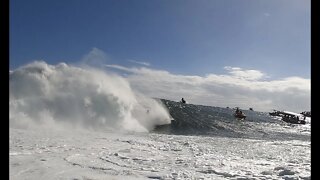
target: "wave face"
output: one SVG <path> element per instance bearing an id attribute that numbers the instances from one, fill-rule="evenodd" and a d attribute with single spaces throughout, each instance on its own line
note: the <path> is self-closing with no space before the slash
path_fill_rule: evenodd
<path id="1" fill-rule="evenodd" d="M 44 62 L 34 62 L 9 72 L 9 81 L 10 94 L 9 107 L 9 115 L 10 127 L 23 128 L 43 127 L 52 128 L 70 127 L 73 128 L 77 127 L 81 128 L 109 130 L 146 132 L 153 129 L 155 125 L 167 124 L 170 123 L 170 118 L 166 108 L 162 106 L 161 102 L 155 100 L 144 96 L 132 90 L 129 84 L 123 77 L 90 67 L 80 67 L 72 66 L 62 63 L 55 65 L 49 65 Z"/>
<path id="2" fill-rule="evenodd" d="M 302 125 L 295 125 L 286 123 L 279 119 L 275 119 L 264 112 L 259 112 L 248 110 L 242 110 L 247 116 L 245 120 L 239 120 L 233 116 L 234 110 L 229 108 L 216 107 L 190 104 L 183 104 L 179 102 L 170 101 L 170 100 L 161 99 L 168 109 L 170 114 L 174 120 L 168 125 L 158 126 L 154 132 L 161 133 L 187 135 L 191 135 L 222 136 L 240 138 L 269 139 L 281 139 L 286 140 L 291 139 L 306 140 L 310 140 L 310 124 Z"/>

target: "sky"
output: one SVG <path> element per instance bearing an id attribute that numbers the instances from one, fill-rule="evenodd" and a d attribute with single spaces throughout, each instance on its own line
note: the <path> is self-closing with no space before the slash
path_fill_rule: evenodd
<path id="1" fill-rule="evenodd" d="M 151 85 L 139 81 L 154 83 L 146 77 L 158 76 L 158 81 L 166 85 L 148 90 L 149 95 L 171 97 L 186 95 L 185 99 L 200 104 L 234 105 L 235 101 L 246 104 L 258 101 L 262 102 L 259 106 L 269 106 L 299 110 L 310 108 L 311 46 L 310 41 L 310 0 L 166 0 L 97 0 L 93 1 L 85 0 L 51 1 L 29 0 L 10 0 L 10 52 L 10 71 L 36 60 L 42 60 L 50 64 L 56 64 L 60 62 L 75 64 L 80 61 L 90 61 L 108 70 L 116 70 L 131 82 L 134 88 L 144 91 Z M 162 91 L 168 87 L 172 89 L 184 87 L 185 94 L 180 95 L 176 93 Z M 298 97 L 291 102 L 293 95 Z M 261 98 L 269 95 L 271 99 Z M 299 105 L 299 101 L 304 101 L 303 105 Z M 229 96 L 229 103 L 224 99 Z"/>

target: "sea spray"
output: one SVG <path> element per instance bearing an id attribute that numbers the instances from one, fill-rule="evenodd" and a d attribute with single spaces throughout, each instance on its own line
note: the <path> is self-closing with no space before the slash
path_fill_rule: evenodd
<path id="1" fill-rule="evenodd" d="M 142 94 L 133 92 L 128 82 L 123 78 L 115 74 L 94 68 L 90 67 L 81 67 L 73 66 L 62 63 L 55 65 L 50 65 L 42 61 L 36 61 L 9 72 L 9 86 L 10 90 L 9 111 L 10 126 L 22 128 L 33 127 L 63 127 L 79 127 L 91 129 L 114 130 L 120 131 L 125 130 L 143 132 L 151 130 L 157 125 L 166 124 L 170 123 L 170 118 L 169 114 L 163 105 L 158 101 L 142 95 Z"/>

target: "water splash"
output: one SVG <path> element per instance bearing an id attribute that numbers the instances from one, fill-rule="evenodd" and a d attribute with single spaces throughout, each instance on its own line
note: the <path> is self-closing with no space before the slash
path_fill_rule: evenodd
<path id="1" fill-rule="evenodd" d="M 9 73 L 10 78 L 9 83 L 10 90 L 9 111 L 10 126 L 22 128 L 41 127 L 47 127 L 51 128 L 56 127 L 78 127 L 92 129 L 114 130 L 121 131 L 125 130 L 143 132 L 149 131 L 157 125 L 166 124 L 170 123 L 170 117 L 165 107 L 161 105 L 160 101 L 146 97 L 141 94 L 133 92 L 128 82 L 123 78 L 115 74 L 90 67 L 81 67 L 73 66 L 62 63 L 55 65 L 50 65 L 42 61 L 37 61 L 21 67 Z"/>

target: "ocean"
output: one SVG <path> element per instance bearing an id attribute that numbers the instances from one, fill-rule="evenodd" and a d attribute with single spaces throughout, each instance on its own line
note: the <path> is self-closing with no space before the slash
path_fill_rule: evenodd
<path id="1" fill-rule="evenodd" d="M 165 99 L 147 97 L 134 91 L 126 80 L 117 75 L 88 67 L 77 67 L 64 64 L 50 65 L 44 62 L 34 62 L 10 72 L 9 129 L 9 155 L 10 179 L 311 179 L 311 118 L 307 118 L 307 124 L 291 124 L 283 121 L 278 117 L 271 116 L 266 112 L 252 110 L 240 109 L 248 116 L 243 121 L 233 117 L 234 108 L 208 106 L 193 104 L 183 104 L 179 102 Z"/>
<path id="2" fill-rule="evenodd" d="M 159 126 L 153 131 L 155 132 L 171 134 L 212 136 L 216 136 L 238 138 L 260 139 L 263 140 L 295 140 L 310 141 L 310 118 L 307 118 L 307 124 L 305 125 L 287 123 L 281 120 L 281 118 L 277 116 L 270 116 L 268 112 L 261 112 L 250 110 L 241 110 L 247 115 L 246 119 L 238 119 L 233 116 L 236 109 L 219 107 L 208 106 L 189 104 L 185 104 L 169 100 L 160 99 L 161 102 L 166 105 L 173 120 L 170 125 L 165 125 Z"/>

